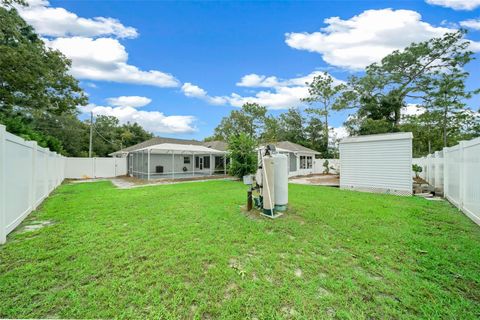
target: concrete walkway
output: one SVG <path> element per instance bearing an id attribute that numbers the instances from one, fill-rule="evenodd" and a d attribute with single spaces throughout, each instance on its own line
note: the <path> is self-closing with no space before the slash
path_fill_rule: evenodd
<path id="1" fill-rule="evenodd" d="M 313 174 L 315 175 L 301 176 L 293 177 L 289 179 L 289 182 L 292 183 L 296 184 L 313 185 L 327 186 L 338 187 L 339 185 L 339 175 L 327 174 L 329 175 L 321 174 Z"/>
<path id="2" fill-rule="evenodd" d="M 176 179 L 175 180 L 169 179 L 146 180 L 128 177 L 104 178 L 90 179 L 74 180 L 70 180 L 71 183 L 87 183 L 103 181 L 111 181 L 114 186 L 121 189 L 126 189 L 142 187 L 151 186 L 161 185 L 182 183 L 197 182 L 202 182 L 214 180 L 235 180 L 235 178 L 228 176 L 222 175 L 217 176 L 201 177 L 196 178 Z"/>

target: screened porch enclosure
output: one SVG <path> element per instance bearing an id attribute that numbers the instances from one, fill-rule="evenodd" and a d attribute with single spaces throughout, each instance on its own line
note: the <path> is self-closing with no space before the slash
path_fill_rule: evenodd
<path id="1" fill-rule="evenodd" d="M 131 152 L 128 157 L 128 172 L 130 176 L 142 179 L 177 179 L 207 176 L 218 174 L 227 174 L 227 160 L 225 156 L 226 152 L 213 149 L 201 146 L 187 145 L 180 145 L 170 146 L 167 144 L 162 144 Z"/>

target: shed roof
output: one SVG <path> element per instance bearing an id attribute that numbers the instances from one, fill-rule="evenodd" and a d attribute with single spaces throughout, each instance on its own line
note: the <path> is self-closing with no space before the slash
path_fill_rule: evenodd
<path id="1" fill-rule="evenodd" d="M 363 142 L 382 141 L 383 141 L 407 139 L 412 139 L 414 135 L 410 132 L 398 132 L 396 133 L 377 134 L 357 136 L 351 137 L 347 137 L 341 140 L 339 144 Z"/>

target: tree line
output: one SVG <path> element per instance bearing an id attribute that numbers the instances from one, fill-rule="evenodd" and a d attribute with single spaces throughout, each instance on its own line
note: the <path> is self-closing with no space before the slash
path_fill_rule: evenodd
<path id="1" fill-rule="evenodd" d="M 308 85 L 308 97 L 302 100 L 309 106 L 303 110 L 292 108 L 276 117 L 267 114 L 267 108 L 254 103 L 247 103 L 239 110 L 232 111 L 215 129 L 213 136 L 208 138 L 228 141 L 233 137 L 243 134 L 259 143 L 287 140 L 319 151 L 325 159 L 336 156 L 335 137 L 329 125 L 329 119 L 333 111 L 349 110 L 353 112 L 344 123 L 349 135 L 362 135 L 408 131 L 413 132 L 413 156 L 422 156 L 445 147 L 455 145 L 461 140 L 466 140 L 480 136 L 480 119 L 479 112 L 468 107 L 467 101 L 480 90 L 467 90 L 466 81 L 470 75 L 464 67 L 474 59 L 473 52 L 468 49 L 470 43 L 464 39 L 465 29 L 419 43 L 414 43 L 402 50 L 395 51 L 385 57 L 378 63 L 374 63 L 367 67 L 364 74 L 360 76 L 352 76 L 345 82 L 336 81 L 327 72 L 316 76 Z M 420 113 L 408 115 L 402 112 L 410 105 L 418 109 Z"/>

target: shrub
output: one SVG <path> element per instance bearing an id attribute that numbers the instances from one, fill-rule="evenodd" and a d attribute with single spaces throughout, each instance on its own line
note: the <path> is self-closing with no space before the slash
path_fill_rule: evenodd
<path id="1" fill-rule="evenodd" d="M 419 176 L 418 174 L 423 171 L 422 167 L 421 166 L 417 164 L 413 164 L 412 167 L 412 169 L 415 174 L 416 178 L 420 177 Z"/>
<path id="2" fill-rule="evenodd" d="M 325 160 L 323 164 L 324 169 L 323 172 L 325 174 L 329 174 L 330 171 L 329 162 L 328 160 Z"/>
<path id="3" fill-rule="evenodd" d="M 245 175 L 250 174 L 255 172 L 257 168 L 257 160 L 256 143 L 254 139 L 243 133 L 233 136 L 229 139 L 228 156 L 230 157 L 230 161 L 229 174 L 236 177 L 241 178 Z"/>

